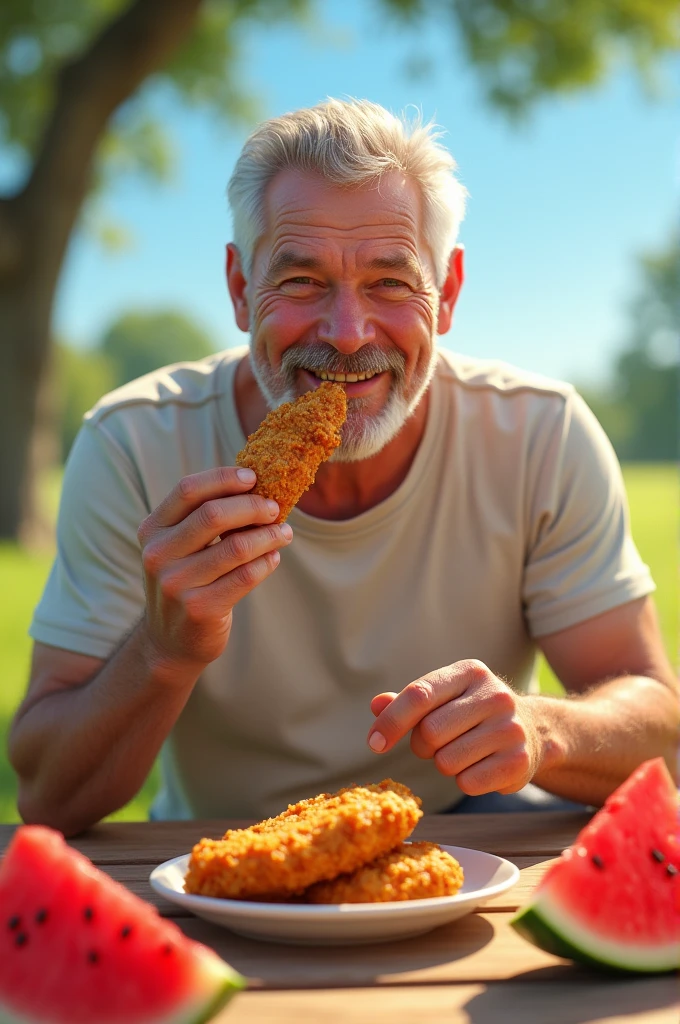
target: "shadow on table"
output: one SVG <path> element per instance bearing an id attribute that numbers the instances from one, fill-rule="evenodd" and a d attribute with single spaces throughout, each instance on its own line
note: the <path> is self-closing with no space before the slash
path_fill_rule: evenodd
<path id="1" fill-rule="evenodd" d="M 588 1024 L 614 1018 L 618 1021 L 634 1015 L 646 1020 L 654 1011 L 677 1008 L 679 995 L 678 980 L 674 974 L 660 977 L 600 974 L 582 967 L 564 964 L 523 973 L 506 982 L 491 983 L 482 993 L 473 997 L 464 1007 L 469 1024 L 496 1024 L 500 1021 L 534 1024 Z"/>
<path id="2" fill-rule="evenodd" d="M 338 946 L 310 946 L 288 945 L 241 938 L 225 929 L 202 922 L 183 919 L 182 928 L 186 934 L 207 943 L 237 970 L 248 978 L 252 988 L 307 988 L 368 987 L 380 980 L 405 984 L 424 971 L 436 983 L 440 965 L 448 977 L 452 962 L 468 957 L 488 945 L 494 935 L 493 926 L 480 915 L 470 914 L 462 921 L 436 929 L 419 937 L 386 943 Z"/>

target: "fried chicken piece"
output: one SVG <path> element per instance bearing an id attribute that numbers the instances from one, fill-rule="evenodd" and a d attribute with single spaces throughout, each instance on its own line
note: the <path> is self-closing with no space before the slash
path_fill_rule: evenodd
<path id="1" fill-rule="evenodd" d="M 255 432 L 249 436 L 246 446 L 236 456 L 236 465 L 253 469 L 258 478 L 252 492 L 278 501 L 280 510 L 276 523 L 283 523 L 302 495 L 312 484 L 320 464 L 328 459 L 341 442 L 340 429 L 345 421 L 347 413 L 347 402 L 344 388 L 338 383 L 324 382 L 315 390 L 306 393 L 293 402 L 284 404 L 269 413 Z"/>
<path id="2" fill-rule="evenodd" d="M 274 899 L 298 893 L 314 883 L 348 873 L 389 851 L 410 834 L 422 815 L 420 801 L 407 787 L 388 779 L 378 784 L 348 787 L 335 794 L 323 794 L 290 806 L 282 814 L 246 829 L 228 830 L 222 840 L 202 839 L 192 850 L 185 880 L 185 891 L 192 894 L 238 899 L 258 898 L 266 895 Z"/>
<path id="3" fill-rule="evenodd" d="M 415 842 L 410 844 L 402 843 L 392 851 L 361 867 L 351 874 L 344 874 L 333 880 L 320 882 L 310 887 L 304 895 L 306 902 L 315 904 L 374 903 L 411 900 L 456 895 L 463 883 L 463 871 L 456 859 L 437 845 L 427 842 Z"/>

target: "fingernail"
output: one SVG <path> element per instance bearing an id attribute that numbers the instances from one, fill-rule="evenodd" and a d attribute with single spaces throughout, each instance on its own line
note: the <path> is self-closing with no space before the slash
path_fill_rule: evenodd
<path id="1" fill-rule="evenodd" d="M 385 738 L 381 733 L 376 731 L 371 734 L 368 742 L 371 749 L 376 752 L 381 752 L 385 749 L 387 742 Z"/>
<path id="2" fill-rule="evenodd" d="M 256 478 L 255 472 L 250 469 L 246 468 L 238 469 L 236 474 L 238 478 L 241 482 L 250 484 L 255 482 Z"/>
<path id="3" fill-rule="evenodd" d="M 293 535 L 292 529 L 286 522 L 280 526 L 280 531 L 283 538 L 287 540 L 291 540 Z"/>
<path id="4" fill-rule="evenodd" d="M 271 500 L 267 500 L 267 505 L 269 512 L 273 515 L 277 514 L 279 510 L 279 506 L 275 501 Z"/>

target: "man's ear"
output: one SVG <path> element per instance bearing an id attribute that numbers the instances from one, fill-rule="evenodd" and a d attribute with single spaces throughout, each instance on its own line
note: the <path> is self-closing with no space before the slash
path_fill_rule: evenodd
<path id="1" fill-rule="evenodd" d="M 229 243 L 226 248 L 226 277 L 228 289 L 232 302 L 237 326 L 244 332 L 248 332 L 250 328 L 250 320 L 247 293 L 247 281 L 242 266 L 241 257 L 238 249 L 233 243 Z"/>
<path id="2" fill-rule="evenodd" d="M 440 293 L 440 300 L 437 330 L 437 334 L 444 334 L 448 332 L 451 326 L 454 310 L 464 279 L 464 249 L 462 245 L 458 245 L 453 249 L 449 262 L 448 273 Z"/>

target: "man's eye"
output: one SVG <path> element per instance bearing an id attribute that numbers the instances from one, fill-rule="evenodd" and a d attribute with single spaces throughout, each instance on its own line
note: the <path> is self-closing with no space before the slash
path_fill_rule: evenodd
<path id="1" fill-rule="evenodd" d="M 390 288 L 397 288 L 408 287 L 403 281 L 396 279 L 390 278 L 381 279 L 379 283 L 383 286 Z"/>
<path id="2" fill-rule="evenodd" d="M 283 283 L 288 284 L 293 284 L 310 285 L 314 283 L 313 278 L 300 276 L 289 279 Z"/>

